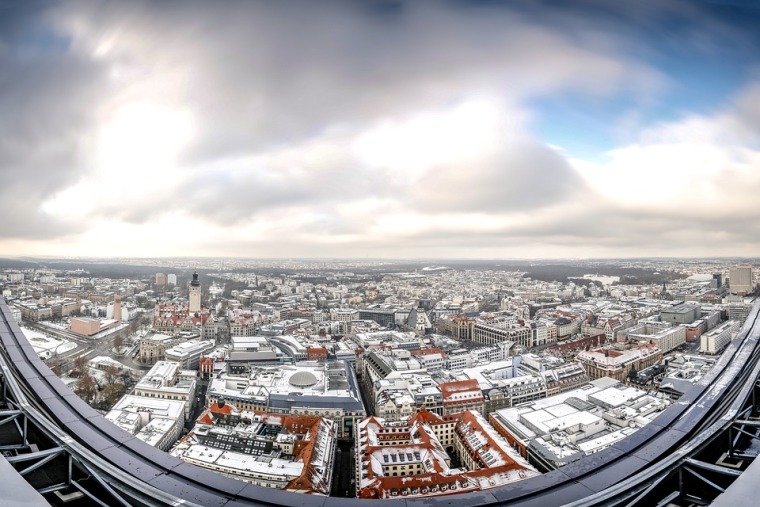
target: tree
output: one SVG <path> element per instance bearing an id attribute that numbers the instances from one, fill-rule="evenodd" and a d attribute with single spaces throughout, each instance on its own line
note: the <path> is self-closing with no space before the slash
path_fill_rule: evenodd
<path id="1" fill-rule="evenodd" d="M 120 374 L 119 368 L 114 365 L 109 365 L 104 371 L 104 377 L 107 385 L 111 385 L 115 384 Z"/>
<path id="2" fill-rule="evenodd" d="M 113 344 L 114 348 L 118 351 L 119 351 L 124 343 L 124 338 L 122 334 L 118 334 L 114 337 Z"/>
<path id="3" fill-rule="evenodd" d="M 84 372 L 77 382 L 75 392 L 79 396 L 84 400 L 89 403 L 94 400 L 97 389 L 97 382 L 88 372 Z"/>
<path id="4" fill-rule="evenodd" d="M 63 371 L 63 361 L 60 357 L 55 357 L 49 364 L 51 370 L 55 375 L 59 377 L 62 375 Z"/>
<path id="5" fill-rule="evenodd" d="M 88 359 L 85 355 L 81 355 L 74 359 L 74 364 L 75 368 L 79 370 L 81 372 L 85 372 L 87 368 L 88 363 Z"/>
<path id="6" fill-rule="evenodd" d="M 109 408 L 109 409 L 122 397 L 126 390 L 126 387 L 121 383 L 113 383 L 105 386 L 102 392 L 103 400 L 102 399 L 103 404 Z"/>

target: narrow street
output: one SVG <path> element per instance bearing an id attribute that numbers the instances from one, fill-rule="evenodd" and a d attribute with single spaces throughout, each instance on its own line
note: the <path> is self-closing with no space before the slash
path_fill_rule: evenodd
<path id="1" fill-rule="evenodd" d="M 338 440 L 336 448 L 331 496 L 344 497 L 355 497 L 355 479 L 354 454 L 355 456 L 353 441 L 343 440 Z"/>

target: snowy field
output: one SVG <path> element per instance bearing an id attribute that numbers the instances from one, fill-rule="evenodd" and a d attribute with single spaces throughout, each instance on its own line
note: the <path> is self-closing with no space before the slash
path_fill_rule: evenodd
<path id="1" fill-rule="evenodd" d="M 48 359 L 57 355 L 60 355 L 72 350 L 76 349 L 77 345 L 76 343 L 65 340 L 58 339 L 46 336 L 41 332 L 23 327 L 20 328 L 28 340 L 41 359 Z"/>

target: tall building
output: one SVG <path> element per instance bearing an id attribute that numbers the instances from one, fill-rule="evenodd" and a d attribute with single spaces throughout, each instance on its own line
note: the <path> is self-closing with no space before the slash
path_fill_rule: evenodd
<path id="1" fill-rule="evenodd" d="M 121 296 L 117 294 L 116 296 L 115 294 L 114 305 L 114 313 L 113 318 L 118 322 L 122 321 L 121 306 Z"/>
<path id="2" fill-rule="evenodd" d="M 167 283 L 170 285 L 175 285 L 176 287 L 177 281 L 177 275 L 175 274 L 168 274 L 167 277 Z"/>
<path id="3" fill-rule="evenodd" d="M 729 275 L 730 292 L 734 294 L 745 296 L 753 291 L 752 280 L 752 274 L 751 265 L 738 265 L 730 268 Z"/>
<path id="4" fill-rule="evenodd" d="M 167 284 L 167 279 L 166 274 L 162 273 L 156 273 L 155 278 L 155 282 L 156 286 L 163 287 Z"/>
<path id="5" fill-rule="evenodd" d="M 195 313 L 200 312 L 201 308 L 201 286 L 199 281 L 197 272 L 193 273 L 193 278 L 190 283 L 189 292 L 189 311 L 191 314 Z"/>

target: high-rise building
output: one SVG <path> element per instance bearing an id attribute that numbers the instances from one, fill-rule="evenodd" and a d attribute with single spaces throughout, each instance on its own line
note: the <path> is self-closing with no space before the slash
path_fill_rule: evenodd
<path id="1" fill-rule="evenodd" d="M 167 275 L 167 283 L 170 285 L 175 285 L 176 287 L 177 281 L 177 275 L 172 273 Z"/>
<path id="2" fill-rule="evenodd" d="M 114 305 L 114 311 L 113 318 L 118 322 L 122 321 L 121 306 L 121 296 L 117 294 L 116 296 L 115 294 Z"/>
<path id="3" fill-rule="evenodd" d="M 730 268 L 729 275 L 730 293 L 743 296 L 753 292 L 751 265 L 738 265 Z"/>
<path id="4" fill-rule="evenodd" d="M 166 285 L 167 281 L 167 279 L 166 274 L 162 273 L 156 273 L 155 278 L 155 282 L 156 286 L 158 286 L 162 287 Z"/>
<path id="5" fill-rule="evenodd" d="M 192 280 L 189 287 L 189 311 L 191 314 L 195 313 L 200 312 L 201 308 L 201 286 L 199 281 L 197 272 L 194 272 Z"/>

